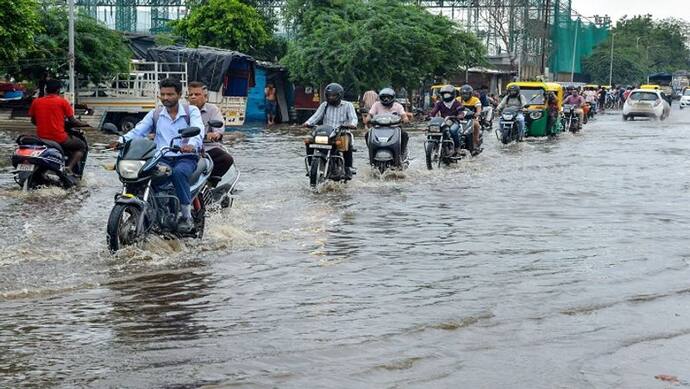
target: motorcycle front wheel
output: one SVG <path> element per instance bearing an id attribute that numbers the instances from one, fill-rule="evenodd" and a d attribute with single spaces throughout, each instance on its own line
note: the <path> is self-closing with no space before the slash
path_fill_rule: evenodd
<path id="1" fill-rule="evenodd" d="M 127 204 L 115 204 L 110 214 L 107 225 L 107 238 L 108 246 L 111 252 L 115 252 L 126 246 L 134 244 L 139 237 L 139 232 L 137 229 L 137 224 L 141 211 L 137 207 Z"/>
<path id="2" fill-rule="evenodd" d="M 433 156 L 435 149 L 436 144 L 433 142 L 427 142 L 426 145 L 425 149 L 426 165 L 428 170 L 433 170 Z"/>
<path id="3" fill-rule="evenodd" d="M 325 161 L 321 158 L 315 158 L 315 157 L 311 159 L 310 172 L 309 170 L 310 187 L 315 188 L 324 181 L 325 181 L 324 177 L 325 173 L 323 171 L 325 168 Z"/>

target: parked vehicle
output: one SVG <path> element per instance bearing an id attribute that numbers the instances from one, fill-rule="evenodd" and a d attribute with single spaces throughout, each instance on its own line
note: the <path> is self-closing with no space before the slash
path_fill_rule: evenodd
<path id="1" fill-rule="evenodd" d="M 404 170 L 409 164 L 406 151 L 402 149 L 402 129 L 400 125 L 402 119 L 399 116 L 391 114 L 381 114 L 373 117 L 370 122 L 373 127 L 369 130 L 368 135 L 367 144 L 369 152 L 369 159 L 370 165 L 382 174 L 387 170 L 391 169 L 398 170 Z"/>
<path id="2" fill-rule="evenodd" d="M 670 114 L 671 108 L 667 100 L 665 95 L 662 91 L 653 89 L 635 89 L 630 94 L 623 107 L 623 120 L 633 120 L 637 117 L 646 117 L 655 118 L 661 120 L 665 120 Z"/>
<path id="3" fill-rule="evenodd" d="M 201 238 L 204 232 L 205 220 L 207 182 L 213 168 L 213 161 L 207 156 L 201 157 L 189 181 L 191 185 L 193 229 L 189 232 L 178 231 L 178 214 L 180 210 L 180 203 L 175 193 L 173 183 L 160 184 L 156 182 L 168 177 L 172 173 L 170 167 L 159 162 L 169 152 L 178 152 L 180 147 L 172 145 L 175 140 L 197 136 L 201 130 L 197 128 L 192 127 L 180 130 L 180 135 L 172 140 L 170 145 L 157 151 L 155 143 L 146 137 L 133 139 L 120 146 L 115 168 L 124 188 L 115 197 L 115 203 L 111 211 L 107 224 L 107 240 L 109 249 L 113 252 L 142 240 L 151 234 L 168 235 L 179 237 L 188 237 Z M 111 123 L 107 126 L 115 127 Z"/>
<path id="4" fill-rule="evenodd" d="M 13 172 L 15 182 L 25 190 L 29 190 L 44 186 L 56 186 L 68 189 L 78 184 L 84 170 L 88 154 L 88 148 L 81 160 L 77 165 L 73 176 L 68 175 L 64 169 L 69 156 L 57 142 L 42 139 L 34 135 L 22 135 L 17 138 L 17 146 L 11 158 L 12 167 L 16 168 Z M 88 145 L 83 132 L 79 130 L 67 128 L 67 133 L 78 138 Z"/>

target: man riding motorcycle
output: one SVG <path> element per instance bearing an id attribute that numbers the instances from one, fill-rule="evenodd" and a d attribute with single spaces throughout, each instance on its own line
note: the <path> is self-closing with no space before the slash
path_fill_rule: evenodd
<path id="1" fill-rule="evenodd" d="M 170 179 L 174 185 L 176 194 L 180 202 L 181 216 L 178 222 L 178 230 L 189 233 L 194 227 L 191 211 L 191 193 L 189 179 L 196 169 L 200 151 L 203 147 L 204 125 L 199 109 L 195 106 L 181 103 L 182 86 L 179 80 L 168 78 L 160 81 L 160 99 L 165 109 L 155 109 L 151 111 L 130 131 L 124 135 L 117 141 L 110 143 L 111 148 L 134 138 L 142 138 L 155 131 L 155 142 L 158 150 L 170 145 L 171 140 L 179 135 L 179 130 L 189 127 L 195 127 L 202 130 L 200 134 L 191 138 L 176 140 L 173 144 L 180 147 L 180 153 L 169 151 L 161 161 L 169 166 L 172 172 Z"/>
<path id="2" fill-rule="evenodd" d="M 33 124 L 36 125 L 37 136 L 42 139 L 57 142 L 65 152 L 68 158 L 68 161 L 65 168 L 69 175 L 73 175 L 76 170 L 76 165 L 82 158 L 87 149 L 87 145 L 80 139 L 67 133 L 65 129 L 65 120 L 74 127 L 88 127 L 88 124 L 82 122 L 75 118 L 73 108 L 67 100 L 59 95 L 62 84 L 59 80 L 51 79 L 46 81 L 46 96 L 38 98 L 33 101 L 29 110 L 29 115 Z"/>
<path id="3" fill-rule="evenodd" d="M 325 90 L 326 102 L 322 103 L 317 110 L 303 125 L 310 127 L 316 125 L 320 122 L 325 125 L 353 129 L 357 128 L 358 118 L 352 102 L 343 101 L 344 93 L 344 89 L 339 83 L 331 83 L 326 86 Z M 352 177 L 353 157 L 352 144 L 353 139 L 351 134 L 347 134 L 350 138 L 350 142 L 348 142 L 348 150 L 344 152 L 345 172 L 349 179 Z M 307 155 L 311 155 L 314 151 L 307 146 Z"/>
<path id="4" fill-rule="evenodd" d="M 464 117 L 464 107 L 455 97 L 455 87 L 452 85 L 444 85 L 439 91 L 440 99 L 435 104 L 430 114 L 430 118 L 439 115 L 442 117 L 455 117 L 460 118 Z M 450 128 L 450 134 L 453 140 L 455 147 L 455 154 L 459 153 L 460 141 L 459 135 L 460 127 L 458 123 L 454 123 Z"/>
<path id="5" fill-rule="evenodd" d="M 482 104 L 479 98 L 475 96 L 473 88 L 469 85 L 465 84 L 461 88 L 460 92 L 463 106 L 467 109 L 476 111 L 473 120 L 473 153 L 477 155 L 479 146 L 479 135 L 481 130 L 481 126 L 480 122 L 481 116 Z"/>
<path id="6" fill-rule="evenodd" d="M 497 108 L 498 115 L 500 116 L 503 109 L 510 107 L 517 108 L 515 119 L 518 129 L 518 141 L 523 141 L 525 130 L 525 118 L 522 111 L 527 104 L 528 104 L 526 99 L 520 92 L 520 87 L 517 85 L 511 85 L 508 89 L 508 93 L 499 104 Z"/>
<path id="7" fill-rule="evenodd" d="M 227 172 L 234 162 L 233 157 L 218 143 L 223 139 L 224 128 L 213 128 L 208 123 L 213 120 L 224 122 L 224 119 L 218 107 L 214 104 L 208 103 L 208 91 L 206 85 L 201 82 L 193 81 L 188 84 L 188 98 L 189 102 L 199 108 L 202 120 L 205 126 L 205 132 L 207 141 L 204 145 L 204 150 L 211 158 L 214 165 L 211 177 L 221 177 Z M 218 182 L 210 182 L 215 186 Z"/>
<path id="8" fill-rule="evenodd" d="M 409 123 L 409 118 L 403 106 L 399 103 L 395 101 L 395 93 L 393 89 L 389 88 L 384 88 L 378 93 L 379 101 L 374 103 L 365 119 L 365 125 L 368 125 L 371 119 L 377 115 L 384 114 L 394 114 L 400 117 L 403 123 Z M 406 154 L 409 137 L 407 132 L 401 129 L 401 145 L 402 153 Z M 365 140 L 368 140 L 368 130 L 365 134 Z"/>
<path id="9" fill-rule="evenodd" d="M 577 89 L 573 88 L 570 95 L 566 97 L 563 103 L 565 105 L 573 105 L 575 108 L 575 112 L 579 117 L 580 120 L 578 126 L 581 129 L 584 122 L 584 112 L 583 107 L 586 103 L 584 98 L 580 95 Z"/>

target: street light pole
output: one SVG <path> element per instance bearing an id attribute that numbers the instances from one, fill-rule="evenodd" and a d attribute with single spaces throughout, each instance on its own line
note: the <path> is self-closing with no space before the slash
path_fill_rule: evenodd
<path id="1" fill-rule="evenodd" d="M 574 82 L 574 78 L 575 60 L 576 56 L 577 40 L 580 21 L 579 17 L 576 23 L 576 27 L 574 37 L 573 48 L 572 57 L 571 72 L 571 76 L 570 83 Z"/>
<path id="2" fill-rule="evenodd" d="M 68 0 L 68 52 L 69 74 L 69 92 L 72 105 L 74 105 L 76 101 L 75 72 L 75 23 L 74 0 Z"/>
<path id="3" fill-rule="evenodd" d="M 610 62 L 609 84 L 609 86 L 612 86 L 612 79 L 613 59 L 613 53 L 614 47 L 615 33 L 612 33 L 611 45 Z"/>

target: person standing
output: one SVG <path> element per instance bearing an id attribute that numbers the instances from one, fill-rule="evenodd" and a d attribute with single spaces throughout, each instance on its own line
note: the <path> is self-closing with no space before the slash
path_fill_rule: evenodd
<path id="1" fill-rule="evenodd" d="M 265 112 L 267 117 L 267 121 L 269 126 L 275 124 L 275 118 L 277 110 L 276 90 L 273 83 L 268 83 L 265 89 L 265 101 L 266 99 Z"/>
<path id="2" fill-rule="evenodd" d="M 368 114 L 373 106 L 379 99 L 377 92 L 373 90 L 369 90 L 364 93 L 360 105 L 360 112 L 362 116 L 362 120 L 365 121 Z"/>

